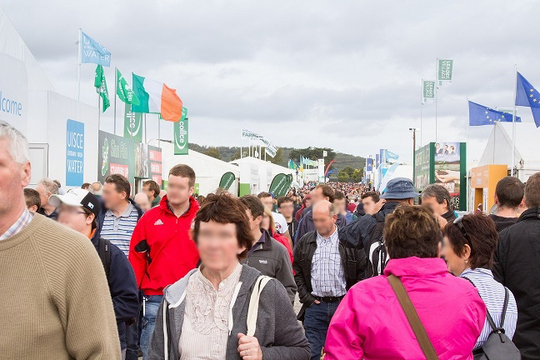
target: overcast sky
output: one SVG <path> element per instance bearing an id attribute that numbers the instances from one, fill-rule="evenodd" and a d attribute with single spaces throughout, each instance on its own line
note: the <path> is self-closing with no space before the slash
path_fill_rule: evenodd
<path id="1" fill-rule="evenodd" d="M 540 41 L 539 34 L 540 2 L 532 0 L 448 1 L 232 1 L 125 0 L 105 1 L 55 0 L 0 0 L 1 5 L 59 92 L 70 97 L 75 97 L 78 27 L 112 51 L 112 67 L 106 71 L 110 94 L 114 92 L 114 65 L 129 79 L 131 72 L 161 81 L 176 89 L 189 111 L 190 141 L 205 145 L 246 146 L 240 135 L 242 127 L 258 132 L 277 145 L 294 147 L 325 146 L 350 154 L 366 156 L 386 147 L 406 160 L 411 160 L 412 139 L 409 127 L 420 127 L 421 79 L 435 79 L 436 58 L 454 59 L 454 82 L 438 92 L 438 141 L 469 141 L 469 162 L 480 157 L 491 130 L 490 126 L 468 129 L 467 99 L 492 107 L 511 107 L 514 89 L 514 63 L 529 81 L 540 86 Z M 93 86 L 94 64 L 82 64 L 81 101 L 96 105 L 96 94 Z M 435 105 L 423 106 L 423 135 L 418 134 L 418 142 L 435 141 Z M 111 107 L 102 118 L 102 130 L 113 132 Z M 157 137 L 155 116 L 148 116 L 149 139 Z M 166 123 L 161 126 L 162 138 L 171 139 L 173 125 Z M 517 113 L 531 123 L 530 110 L 521 107 Z M 118 106 L 118 133 L 122 128 L 123 107 Z"/>

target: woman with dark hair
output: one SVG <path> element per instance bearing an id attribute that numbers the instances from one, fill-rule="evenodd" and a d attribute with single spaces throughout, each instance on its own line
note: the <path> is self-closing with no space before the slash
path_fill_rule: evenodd
<path id="1" fill-rule="evenodd" d="M 282 359 L 309 360 L 310 349 L 301 327 L 298 323 L 285 288 L 279 281 L 261 276 L 260 271 L 238 262 L 246 256 L 253 242 L 245 205 L 238 199 L 226 194 L 208 196 L 194 219 L 193 238 L 200 253 L 201 267 L 193 270 L 182 279 L 165 289 L 149 351 L 149 360 L 206 359 L 241 360 Z"/>
<path id="2" fill-rule="evenodd" d="M 518 315 L 516 301 L 513 294 L 493 278 L 492 270 L 494 253 L 497 246 L 499 236 L 494 221 L 484 214 L 472 214 L 461 217 L 446 225 L 443 231 L 444 236 L 442 253 L 447 263 L 449 271 L 456 276 L 464 278 L 471 282 L 478 290 L 481 297 L 485 302 L 488 312 L 496 326 L 500 325 L 506 296 L 508 296 L 508 303 L 503 326 L 506 334 L 511 340 L 515 332 Z M 486 317 L 482 332 L 475 345 L 475 354 L 482 352 L 482 347 L 490 334 L 494 330 Z"/>
<path id="3" fill-rule="evenodd" d="M 448 273 L 444 260 L 440 259 L 441 230 L 433 212 L 426 207 L 414 206 L 398 206 L 392 214 L 386 216 L 384 229 L 384 238 L 390 259 L 384 270 L 384 275 L 371 278 L 360 282 L 351 288 L 340 304 L 332 319 L 325 344 L 326 360 L 351 359 L 382 360 L 435 358 L 426 356 L 428 348 L 440 359 L 472 359 L 471 353 L 483 326 L 486 314 L 485 305 L 472 285 Z M 411 328 L 412 313 L 416 313 L 425 334 L 424 339 L 417 337 Z M 407 303 L 407 298 L 412 304 L 412 311 L 403 310 L 411 308 L 401 305 Z"/>

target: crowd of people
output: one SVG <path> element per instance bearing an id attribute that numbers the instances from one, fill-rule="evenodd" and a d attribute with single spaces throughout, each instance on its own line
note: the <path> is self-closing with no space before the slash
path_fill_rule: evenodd
<path id="1" fill-rule="evenodd" d="M 186 359 L 327 359 L 540 359 L 540 172 L 531 176 L 525 185 L 512 176 L 501 179 L 495 191 L 496 212 L 488 216 L 480 213 L 455 216 L 447 189 L 434 183 L 418 194 L 409 178 L 393 178 L 382 195 L 361 185 L 344 183 L 308 184 L 279 199 L 267 192 L 239 197 L 222 190 L 204 197 L 194 195 L 195 173 L 190 166 L 179 164 L 170 169 L 165 192 L 151 179 L 134 195 L 128 179 L 118 173 L 107 176 L 104 182 L 84 183 L 80 188 L 64 191 L 58 182 L 43 178 L 34 189 L 29 188 L 31 169 L 26 138 L 11 126 L 0 123 L 0 274 L 0 296 L 5 307 L 0 335 L 0 359 L 139 359 L 139 350 L 145 360 Z M 303 306 L 295 312 L 297 301 Z"/>

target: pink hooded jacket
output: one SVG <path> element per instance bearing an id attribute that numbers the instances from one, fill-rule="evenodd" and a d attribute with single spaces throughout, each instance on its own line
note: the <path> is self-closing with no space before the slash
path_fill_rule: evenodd
<path id="1" fill-rule="evenodd" d="M 425 358 L 399 302 L 386 277 L 392 274 L 400 278 L 414 305 L 440 360 L 461 359 L 473 359 L 472 350 L 482 330 L 486 315 L 486 308 L 476 289 L 466 280 L 450 275 L 443 259 L 410 257 L 410 258 L 389 260 L 383 275 L 365 280 L 352 287 L 341 303 L 332 319 L 327 335 L 325 346 L 326 355 L 325 360 L 374 359 L 380 360 L 389 359 L 395 360 L 402 359 L 412 360 Z"/>

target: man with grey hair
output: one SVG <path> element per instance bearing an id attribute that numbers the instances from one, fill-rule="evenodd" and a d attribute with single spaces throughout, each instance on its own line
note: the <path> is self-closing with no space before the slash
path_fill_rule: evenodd
<path id="1" fill-rule="evenodd" d="M 110 359 L 119 360 L 121 356 L 116 323 L 111 299 L 103 266 L 91 242 L 84 236 L 38 214 L 32 215 L 26 208 L 23 189 L 29 184 L 31 176 L 31 166 L 28 155 L 28 143 L 20 132 L 8 124 L 0 122 L 0 277 L 0 301 L 3 307 L 2 324 L 0 328 L 0 355 L 6 359 Z"/>
<path id="2" fill-rule="evenodd" d="M 444 186 L 440 184 L 430 184 L 422 191 L 421 196 L 422 200 L 422 204 L 427 206 L 431 208 L 439 221 L 441 228 L 443 228 L 447 223 L 455 220 L 456 216 L 453 210 L 450 202 L 451 198 L 450 194 Z"/>
<path id="3" fill-rule="evenodd" d="M 54 181 L 50 179 L 42 179 L 36 187 L 36 191 L 40 194 L 41 203 L 42 205 L 39 211 L 40 214 L 45 216 L 53 220 L 57 220 L 58 214 L 55 207 L 49 204 L 49 198 L 53 195 L 59 195 L 59 189 L 58 184 Z"/>
<path id="4" fill-rule="evenodd" d="M 298 317 L 304 323 L 305 333 L 311 347 L 311 359 L 320 359 L 330 321 L 340 302 L 350 287 L 364 278 L 366 259 L 363 251 L 345 246 L 340 240 L 336 224 L 337 212 L 333 204 L 327 200 L 319 200 L 312 209 L 313 223 L 316 230 L 309 232 L 300 238 L 295 246 L 293 267 L 300 300 L 303 305 Z"/>

